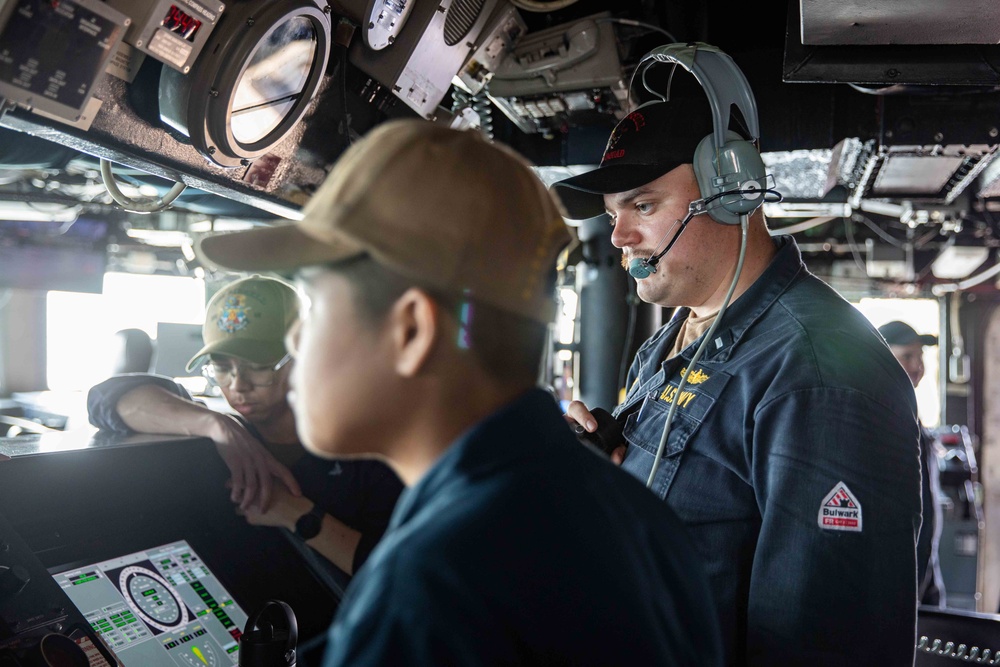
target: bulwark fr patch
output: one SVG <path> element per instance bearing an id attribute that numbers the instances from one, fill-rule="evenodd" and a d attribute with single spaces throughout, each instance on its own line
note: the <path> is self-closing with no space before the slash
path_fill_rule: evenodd
<path id="1" fill-rule="evenodd" d="M 862 508 L 860 503 L 843 482 L 838 482 L 822 501 L 818 516 L 818 524 L 821 529 L 855 532 L 862 532 Z"/>

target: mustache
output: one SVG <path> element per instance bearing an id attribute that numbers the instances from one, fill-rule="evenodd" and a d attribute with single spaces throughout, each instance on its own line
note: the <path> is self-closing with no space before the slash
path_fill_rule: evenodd
<path id="1" fill-rule="evenodd" d="M 654 250 L 642 248 L 637 250 L 623 251 L 620 261 L 620 265 L 624 270 L 628 271 L 630 262 L 636 258 L 645 259 L 650 257 L 654 254 Z"/>
<path id="2" fill-rule="evenodd" d="M 654 255 L 661 252 L 665 253 L 671 246 L 684 229 L 687 223 L 691 220 L 692 214 L 689 214 L 683 222 L 679 219 L 674 221 L 667 230 L 654 249 L 648 249 L 644 248 L 631 250 L 623 250 L 623 254 L 620 262 L 623 268 L 628 271 L 630 262 L 637 257 L 642 258 L 650 258 Z M 670 235 L 680 224 L 680 227 L 672 236 Z M 667 239 L 668 235 L 670 238 L 669 242 Z"/>

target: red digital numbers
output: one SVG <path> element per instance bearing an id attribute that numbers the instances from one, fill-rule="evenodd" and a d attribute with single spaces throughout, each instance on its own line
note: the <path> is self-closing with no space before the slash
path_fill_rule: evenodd
<path id="1" fill-rule="evenodd" d="M 194 41 L 195 35 L 202 22 L 194 18 L 183 11 L 175 5 L 171 5 L 167 15 L 166 15 L 160 24 L 169 31 L 179 35 L 188 41 Z"/>

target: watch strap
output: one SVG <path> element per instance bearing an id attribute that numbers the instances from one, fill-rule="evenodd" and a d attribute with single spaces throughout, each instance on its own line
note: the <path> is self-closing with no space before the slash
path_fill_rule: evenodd
<path id="1" fill-rule="evenodd" d="M 311 510 L 299 517 L 296 522 L 294 532 L 300 539 L 307 540 L 312 538 L 319 534 L 322 523 L 322 519 L 325 513 L 318 505 L 314 504 Z"/>

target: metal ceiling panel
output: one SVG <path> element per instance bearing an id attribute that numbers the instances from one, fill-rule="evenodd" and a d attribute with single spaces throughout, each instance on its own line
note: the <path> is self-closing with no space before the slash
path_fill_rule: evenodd
<path id="1" fill-rule="evenodd" d="M 939 200 L 944 204 L 951 204 L 972 183 L 994 158 L 996 147 L 988 145 L 930 145 L 926 146 L 884 146 L 870 154 L 864 161 L 864 168 L 857 180 L 851 202 L 856 207 L 863 197 Z"/>
<path id="2" fill-rule="evenodd" d="M 969 0 L 958 3 L 941 0 L 909 0 L 904 3 L 888 0 L 841 0 L 835 3 L 824 0 L 800 0 L 801 24 L 801 40 L 803 45 L 860 45 L 864 46 L 887 45 L 950 44 L 1000 44 L 1000 4 L 992 0 Z"/>
<path id="3" fill-rule="evenodd" d="M 890 155 L 886 158 L 873 183 L 872 192 L 875 196 L 883 196 L 896 193 L 931 196 L 940 193 L 950 178 L 962 162 L 963 158 L 958 156 L 918 156 L 912 155 L 894 156 Z"/>
<path id="4" fill-rule="evenodd" d="M 940 39 L 930 44 L 890 43 L 869 44 L 862 48 L 855 44 L 802 44 L 803 25 L 800 15 L 800 3 L 808 0 L 789 0 L 789 10 L 787 14 L 785 48 L 782 78 L 783 82 L 820 83 L 845 82 L 877 87 L 913 84 L 919 85 L 980 86 L 1000 86 L 1000 48 L 995 42 L 975 44 L 956 41 L 944 44 Z M 897 7 L 896 21 L 909 22 L 909 4 L 905 8 Z M 983 16 L 992 16 L 999 8 L 990 11 Z M 970 25 L 984 20 L 978 16 Z M 886 0 L 876 0 L 877 4 L 884 5 Z"/>

